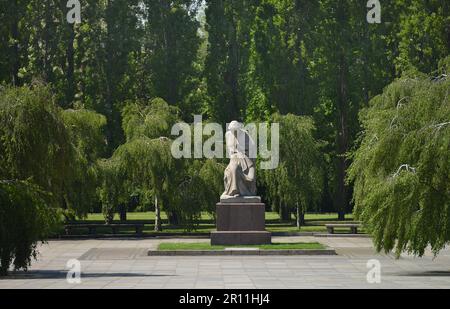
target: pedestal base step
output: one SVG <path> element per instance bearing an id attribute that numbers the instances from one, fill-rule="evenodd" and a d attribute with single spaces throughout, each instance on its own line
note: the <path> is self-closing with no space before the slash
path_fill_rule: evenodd
<path id="1" fill-rule="evenodd" d="M 218 231 L 214 232 L 211 232 L 211 245 L 254 245 L 271 244 L 271 233 L 266 231 Z"/>

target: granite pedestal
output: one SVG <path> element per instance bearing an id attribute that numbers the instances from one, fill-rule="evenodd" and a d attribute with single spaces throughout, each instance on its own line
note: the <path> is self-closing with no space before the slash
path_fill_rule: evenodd
<path id="1" fill-rule="evenodd" d="M 244 198 L 240 197 L 238 198 L 223 200 L 217 204 L 216 209 L 217 231 L 211 233 L 211 245 L 250 245 L 271 244 L 271 233 L 265 230 L 265 204 L 261 202 L 259 197 Z"/>

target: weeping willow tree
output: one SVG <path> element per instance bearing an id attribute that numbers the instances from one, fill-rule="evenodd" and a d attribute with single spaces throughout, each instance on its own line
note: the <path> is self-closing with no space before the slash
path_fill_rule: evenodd
<path id="1" fill-rule="evenodd" d="M 12 263 L 15 270 L 24 269 L 26 270 L 30 264 L 32 259 L 37 257 L 37 243 L 45 241 L 53 229 L 57 226 L 58 212 L 53 208 L 48 207 L 48 194 L 44 192 L 37 186 L 25 181 L 0 181 L 0 276 L 6 276 L 9 268 Z"/>
<path id="2" fill-rule="evenodd" d="M 96 184 L 92 165 L 100 151 L 93 151 L 100 148 L 101 128 L 105 122 L 102 116 L 88 111 L 64 111 L 54 103 L 54 97 L 48 87 L 36 84 L 31 87 L 11 88 L 0 89 L 0 242 L 1 272 L 4 273 L 12 262 L 16 269 L 27 268 L 32 258 L 36 257 L 37 242 L 42 241 L 48 236 L 50 229 L 60 218 L 59 214 L 70 214 L 85 215 L 89 209 L 87 201 L 94 196 L 88 192 L 95 192 Z"/>
<path id="3" fill-rule="evenodd" d="M 174 189 L 174 180 L 179 169 L 171 154 L 171 141 L 168 137 L 172 127 L 178 119 L 179 110 L 167 104 L 164 100 L 157 98 L 149 101 L 128 102 L 124 108 L 122 114 L 123 121 L 122 125 L 126 136 L 127 141 L 116 150 L 110 159 L 100 161 L 101 175 L 101 185 L 98 192 L 103 205 L 103 213 L 107 222 L 112 222 L 117 205 L 125 204 L 131 195 L 136 192 L 140 193 L 141 202 L 146 203 L 153 199 L 156 214 L 155 225 L 155 231 L 162 231 L 161 216 L 161 209 L 168 206 L 171 194 Z"/>
<path id="4" fill-rule="evenodd" d="M 212 207 L 223 189 L 223 166 L 213 160 L 201 160 L 175 159 L 172 155 L 172 141 L 169 137 L 173 126 L 179 119 L 179 110 L 168 105 L 164 100 L 156 98 L 148 102 L 129 102 L 123 110 L 123 127 L 128 141 L 119 147 L 110 159 L 101 161 L 102 185 L 99 190 L 100 197 L 103 203 L 104 214 L 107 221 L 111 221 L 115 210 L 115 205 L 123 204 L 134 193 L 139 192 L 141 203 L 153 204 L 155 208 L 155 231 L 162 231 L 161 213 L 164 209 L 171 224 L 182 224 L 189 230 L 193 229 L 201 216 L 202 209 L 212 213 Z"/>
<path id="5" fill-rule="evenodd" d="M 448 73 L 450 66 L 450 57 L 441 62 L 441 68 L 437 77 L 430 78 L 419 73 L 411 73 L 387 86 L 383 93 L 372 100 L 369 107 L 361 112 L 361 119 L 364 130 L 360 140 L 360 146 L 352 155 L 354 160 L 349 171 L 349 180 L 354 182 L 354 192 L 355 214 L 373 236 L 377 249 L 388 252 L 394 250 L 398 256 L 404 251 L 422 256 L 429 245 L 435 255 L 450 241 L 450 102 L 449 98 L 450 84 Z"/>
<path id="6" fill-rule="evenodd" d="M 141 192 L 144 198 L 153 197 L 155 209 L 155 231 L 162 231 L 161 216 L 161 209 L 168 206 L 171 194 L 174 194 L 174 185 L 176 178 L 176 174 L 178 171 L 177 165 L 171 154 L 171 141 L 164 137 L 153 139 L 143 137 L 131 141 L 119 147 L 112 158 L 119 162 L 122 173 L 126 177 L 126 181 L 129 181 L 128 187 Z"/>
<path id="7" fill-rule="evenodd" d="M 178 108 L 168 105 L 162 98 L 156 98 L 149 101 L 128 102 L 125 106 L 122 113 L 122 126 L 128 141 L 145 136 L 149 138 L 169 137 L 170 135 L 172 126 L 179 121 L 179 116 L 180 112 Z"/>
<path id="8" fill-rule="evenodd" d="M 83 110 L 68 110 L 64 111 L 55 104 L 54 97 L 47 86 L 35 85 L 33 87 L 7 88 L 1 91 L 0 100 L 0 180 L 28 180 L 51 194 L 50 199 L 52 206 L 64 209 L 66 215 L 74 214 L 82 216 L 88 212 L 97 186 L 95 161 L 102 155 L 105 144 L 103 129 L 106 123 L 105 117 L 94 112 Z"/>
<path id="9" fill-rule="evenodd" d="M 171 207 L 179 216 L 181 222 L 188 231 L 195 229 L 201 219 L 202 211 L 206 211 L 213 217 L 215 217 L 215 206 L 224 189 L 223 178 L 224 165 L 212 159 L 207 160 L 183 160 L 182 165 L 176 185 L 176 190 L 171 196 Z"/>
<path id="10" fill-rule="evenodd" d="M 268 196 L 273 208 L 280 213 L 280 219 L 285 221 L 290 219 L 291 212 L 295 211 L 297 226 L 300 227 L 304 222 L 304 216 L 307 209 L 312 207 L 319 201 L 321 194 L 321 184 L 323 183 L 322 158 L 318 148 L 319 144 L 315 139 L 313 135 L 315 128 L 312 118 L 307 117 L 297 116 L 290 114 L 283 116 L 276 113 L 271 121 L 280 125 L 280 136 L 279 140 L 280 148 L 280 164 L 276 170 L 261 170 L 262 182 L 266 187 Z"/>
<path id="11" fill-rule="evenodd" d="M 213 159 L 209 159 L 203 163 L 199 172 L 199 176 L 201 180 L 204 185 L 200 187 L 201 191 L 201 201 L 202 209 L 206 211 L 215 218 L 216 206 L 216 202 L 219 196 L 221 196 L 224 190 L 224 171 L 226 167 L 224 164 Z"/>
<path id="12" fill-rule="evenodd" d="M 71 166 L 74 153 L 69 134 L 62 119 L 60 110 L 54 103 L 54 99 L 48 88 L 43 86 L 35 86 L 31 88 L 26 87 L 18 88 L 7 88 L 0 91 L 0 179 L 7 180 L 29 180 L 44 190 L 52 193 L 52 205 L 61 206 L 64 201 L 64 186 L 66 179 L 70 179 L 73 173 Z"/>
<path id="13" fill-rule="evenodd" d="M 97 189 L 99 181 L 99 167 L 97 163 L 98 159 L 104 156 L 106 149 L 106 141 L 105 136 L 106 120 L 105 116 L 88 110 L 82 109 L 76 110 L 70 109 L 62 112 L 62 118 L 69 133 L 71 142 L 73 146 L 74 155 L 71 164 L 73 170 L 73 174 L 71 178 L 65 180 L 65 195 L 69 210 L 78 216 L 84 216 L 93 206 L 97 199 Z"/>
<path id="14" fill-rule="evenodd" d="M 101 159 L 97 162 L 99 181 L 97 192 L 99 198 L 102 204 L 102 212 L 106 224 L 111 224 L 114 219 L 114 216 L 118 205 L 126 201 L 126 193 L 125 189 L 126 183 L 126 179 L 120 167 L 120 162 L 114 158 L 109 159 Z"/>

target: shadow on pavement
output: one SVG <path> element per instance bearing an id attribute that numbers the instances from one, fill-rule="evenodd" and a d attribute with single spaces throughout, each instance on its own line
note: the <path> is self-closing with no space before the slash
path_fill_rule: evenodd
<path id="1" fill-rule="evenodd" d="M 68 271 L 48 270 L 35 270 L 26 272 L 24 271 L 15 272 L 11 272 L 7 277 L 0 277 L 0 281 L 5 280 L 42 279 L 66 279 Z M 124 278 L 143 277 L 157 277 L 176 276 L 174 275 L 154 274 L 132 273 L 107 273 L 109 272 L 101 273 L 91 273 L 87 272 L 81 274 L 81 278 L 87 278 L 120 277 Z"/>
<path id="2" fill-rule="evenodd" d="M 450 277 L 450 271 L 426 271 L 422 272 L 411 272 L 397 274 L 400 276 L 420 277 Z"/>

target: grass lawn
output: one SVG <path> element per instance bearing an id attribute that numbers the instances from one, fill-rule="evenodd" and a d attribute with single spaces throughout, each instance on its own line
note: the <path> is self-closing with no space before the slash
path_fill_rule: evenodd
<path id="1" fill-rule="evenodd" d="M 266 212 L 266 229 L 271 232 L 326 232 L 325 224 L 338 222 L 338 218 L 336 213 L 315 214 L 310 213 L 305 215 L 306 225 L 299 229 L 296 227 L 294 218 L 289 222 L 281 222 L 277 213 L 273 212 Z M 136 221 L 145 223 L 144 233 L 149 234 L 154 234 L 154 222 L 155 216 L 154 212 L 141 212 L 131 213 L 127 213 L 127 220 L 131 222 Z M 188 232 L 193 234 L 202 233 L 208 233 L 215 230 L 215 225 L 211 216 L 207 213 L 203 213 L 199 222 L 195 229 Z M 187 232 L 184 226 L 175 226 L 167 224 L 167 217 L 163 211 L 162 215 L 163 227 L 163 233 L 183 233 Z M 87 218 L 81 221 L 88 223 L 103 223 L 104 219 L 102 214 L 89 214 Z M 122 229 L 119 233 L 126 234 L 134 233 L 133 229 Z M 87 234 L 87 230 L 79 229 L 74 234 L 80 235 Z M 106 228 L 104 232 L 100 227 L 97 232 L 106 234 L 111 231 Z M 346 215 L 346 220 L 353 220 L 353 215 L 351 214 Z M 120 219 L 116 213 L 114 220 L 118 221 Z M 338 232 L 343 232 L 338 229 L 335 230 Z"/>
<path id="2" fill-rule="evenodd" d="M 241 248 L 258 248 L 261 250 L 321 250 L 326 248 L 322 244 L 318 243 L 276 243 L 264 245 L 252 245 L 230 246 L 213 246 L 209 243 L 161 243 L 158 247 L 158 251 L 178 251 L 185 250 L 200 251 L 223 250 L 226 248 L 230 248 L 234 247 Z"/>
<path id="3" fill-rule="evenodd" d="M 305 214 L 305 221 L 316 221 L 320 223 L 320 221 L 338 221 L 337 213 L 326 213 L 322 214 Z M 155 221 L 155 212 L 136 212 L 134 213 L 127 213 L 127 220 L 134 220 Z M 274 212 L 266 212 L 266 223 L 276 222 L 280 222 L 278 214 Z M 100 212 L 95 214 L 89 214 L 86 220 L 89 221 L 103 221 L 104 219 L 103 215 Z M 207 213 L 202 213 L 201 221 L 208 221 L 212 222 L 211 216 Z M 353 215 L 348 213 L 345 218 L 348 220 L 353 220 Z M 161 217 L 163 221 L 167 219 L 166 213 L 162 212 Z M 113 220 L 119 220 L 118 214 L 116 214 Z"/>

